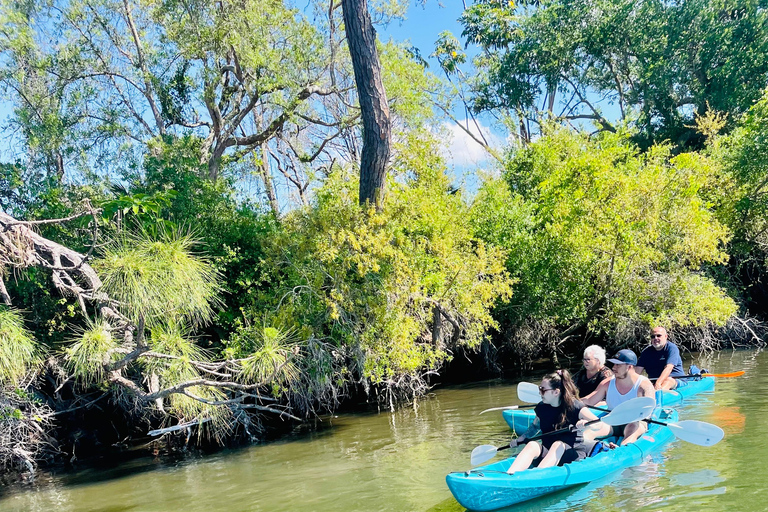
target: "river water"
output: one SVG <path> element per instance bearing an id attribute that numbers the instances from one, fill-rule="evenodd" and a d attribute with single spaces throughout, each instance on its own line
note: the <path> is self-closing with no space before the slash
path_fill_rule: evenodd
<path id="1" fill-rule="evenodd" d="M 464 510 L 452 497 L 444 481 L 448 472 L 469 469 L 469 454 L 476 445 L 505 443 L 510 436 L 500 413 L 477 414 L 486 408 L 517 404 L 515 382 L 492 381 L 438 390 L 413 407 L 391 412 L 324 417 L 320 429 L 296 434 L 281 441 L 177 462 L 146 457 L 111 468 L 93 468 L 41 478 L 33 485 L 7 491 L 0 501 L 0 511 L 48 512 L 57 511 L 116 512 L 133 511 L 197 511 L 438 512 L 460 512 Z M 680 419 L 697 419 L 717 424 L 725 430 L 725 439 L 713 447 L 703 447 L 676 440 L 640 466 L 627 469 L 607 479 L 513 507 L 506 511 L 686 511 L 695 510 L 752 512 L 768 510 L 768 485 L 765 481 L 768 456 L 768 352 L 752 350 L 693 356 L 691 360 L 717 374 L 746 369 L 745 377 L 718 379 L 715 391 L 682 407 Z M 542 374 L 531 374 L 525 378 L 536 383 Z"/>

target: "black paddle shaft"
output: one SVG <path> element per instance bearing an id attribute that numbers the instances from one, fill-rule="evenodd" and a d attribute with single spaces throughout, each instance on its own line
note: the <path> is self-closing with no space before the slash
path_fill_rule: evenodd
<path id="1" fill-rule="evenodd" d="M 545 433 L 540 434 L 532 437 L 526 440 L 526 442 L 531 441 L 535 441 L 547 436 L 570 432 L 574 429 L 574 426 L 569 426 L 569 427 Z M 512 446 L 508 444 L 497 448 L 497 451 L 507 449 Z M 585 426 L 601 421 L 598 417 L 598 419 L 587 422 Z"/>

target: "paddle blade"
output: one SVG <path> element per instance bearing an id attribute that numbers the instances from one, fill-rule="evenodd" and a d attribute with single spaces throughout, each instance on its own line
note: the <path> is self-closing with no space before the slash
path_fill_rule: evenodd
<path id="1" fill-rule="evenodd" d="M 493 458 L 496 454 L 498 450 L 495 446 L 491 445 L 480 445 L 473 449 L 471 453 L 471 465 L 477 465 L 487 461 Z"/>
<path id="2" fill-rule="evenodd" d="M 744 375 L 746 371 L 734 371 L 736 372 L 724 373 L 711 373 L 705 372 L 698 374 L 687 375 L 677 376 L 673 376 L 673 378 L 678 379 L 689 379 L 693 378 L 714 377 L 721 378 L 738 377 Z M 649 379 L 654 381 L 658 379 L 656 379 Z"/>
<path id="3" fill-rule="evenodd" d="M 741 376 L 745 374 L 745 371 L 737 371 L 735 372 L 718 374 L 704 373 L 703 372 L 702 376 L 707 377 L 721 377 L 719 378 L 728 377 L 737 377 Z"/>
<path id="4" fill-rule="evenodd" d="M 637 397 L 622 403 L 616 407 L 606 415 L 600 418 L 602 422 L 612 426 L 623 425 L 644 419 L 650 417 L 656 405 L 656 400 L 652 397 Z"/>
<path id="5" fill-rule="evenodd" d="M 711 446 L 718 443 L 724 436 L 724 431 L 719 427 L 710 423 L 694 420 L 685 420 L 677 423 L 669 423 L 667 425 L 676 437 L 685 441 L 702 446 Z"/>
<path id="6" fill-rule="evenodd" d="M 538 403 L 542 400 L 539 392 L 538 386 L 532 383 L 526 382 L 520 382 L 517 387 L 518 399 L 521 401 L 529 403 Z"/>

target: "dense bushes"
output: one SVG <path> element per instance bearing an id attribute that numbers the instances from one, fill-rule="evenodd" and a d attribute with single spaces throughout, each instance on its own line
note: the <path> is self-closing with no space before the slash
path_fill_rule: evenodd
<path id="1" fill-rule="evenodd" d="M 602 133 L 596 138 L 557 128 L 509 159 L 503 180 L 489 181 L 483 187 L 473 207 L 473 222 L 483 239 L 508 251 L 507 268 L 519 282 L 510 303 L 495 310 L 501 323 L 514 332 L 533 322 L 540 326 L 537 342 L 550 337 L 555 344 L 573 334 L 610 337 L 632 325 L 665 325 L 671 328 L 706 325 L 723 326 L 736 311 L 736 304 L 706 273 L 707 265 L 720 265 L 729 259 L 724 249 L 730 233 L 704 201 L 704 197 L 718 187 L 721 177 L 717 163 L 698 154 L 682 154 L 672 158 L 670 146 L 656 146 L 643 153 L 630 140 L 629 134 Z"/>

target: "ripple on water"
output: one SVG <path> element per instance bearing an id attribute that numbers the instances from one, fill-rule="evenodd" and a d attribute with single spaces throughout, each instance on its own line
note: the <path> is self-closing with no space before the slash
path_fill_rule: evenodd
<path id="1" fill-rule="evenodd" d="M 233 511 L 268 512 L 463 512 L 444 484 L 446 473 L 469 469 L 469 454 L 476 445 L 507 443 L 511 434 L 499 411 L 478 415 L 484 409 L 517 404 L 515 382 L 492 381 L 441 389 L 429 399 L 395 413 L 352 414 L 323 419 L 320 430 L 305 430 L 280 441 L 202 458 L 190 458 L 180 462 L 143 460 L 112 468 L 94 468 L 69 475 L 51 477 L 51 483 L 0 498 L 0 512 L 164 511 L 201 512 Z M 744 377 L 719 380 L 714 393 L 683 406 L 680 418 L 707 421 L 720 425 L 727 433 L 723 442 L 707 448 L 675 440 L 644 464 L 580 487 L 515 506 L 508 511 L 583 512 L 643 511 L 688 512 L 699 508 L 714 511 L 762 512 L 767 508 L 762 468 L 768 456 L 768 355 L 757 351 L 726 352 L 706 363 L 710 371 L 724 373 L 739 369 L 749 369 Z M 534 382 L 541 375 L 524 379 Z"/>

